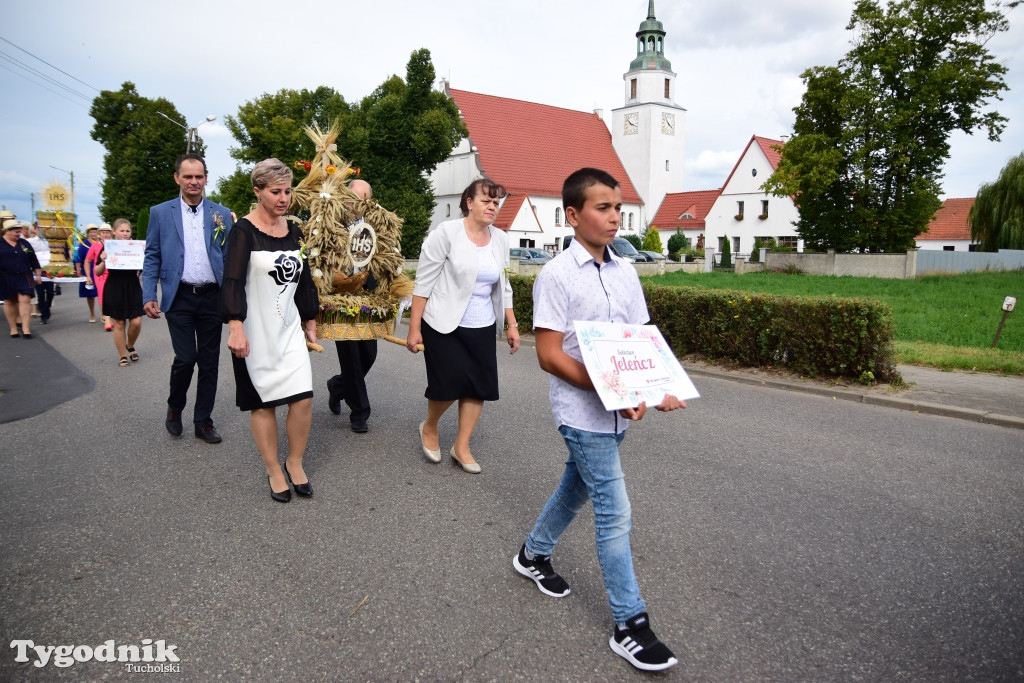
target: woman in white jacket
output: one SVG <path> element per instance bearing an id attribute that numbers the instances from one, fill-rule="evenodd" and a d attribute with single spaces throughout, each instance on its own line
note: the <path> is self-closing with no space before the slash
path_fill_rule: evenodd
<path id="1" fill-rule="evenodd" d="M 428 400 L 427 419 L 419 425 L 422 451 L 432 462 L 441 462 L 438 427 L 439 419 L 456 400 L 459 413 L 457 438 L 449 453 L 453 463 L 469 473 L 480 473 L 480 468 L 470 450 L 470 438 L 481 413 L 484 401 L 499 400 L 494 334 L 500 336 L 506 323 L 508 343 L 513 354 L 519 348 L 520 340 L 512 305 L 512 292 L 508 277 L 509 243 L 505 233 L 491 225 L 505 191 L 504 187 L 486 179 L 472 181 L 463 193 L 460 204 L 464 218 L 442 223 L 430 232 L 422 244 L 411 308 L 407 346 L 413 353 L 423 343 L 428 384 L 424 395 Z"/>

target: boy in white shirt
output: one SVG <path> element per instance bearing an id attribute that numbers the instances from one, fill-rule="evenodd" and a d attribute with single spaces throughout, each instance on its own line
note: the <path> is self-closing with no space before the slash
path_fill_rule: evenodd
<path id="1" fill-rule="evenodd" d="M 570 452 L 560 484 L 548 501 L 513 564 L 515 571 L 535 582 L 542 594 L 562 598 L 570 593 L 569 585 L 551 568 L 550 555 L 563 532 L 589 500 L 594 502 L 597 554 L 616 627 L 609 642 L 611 649 L 642 671 L 661 671 L 678 663 L 671 651 L 653 634 L 634 573 L 630 545 L 631 511 L 618 453 L 628 422 L 642 419 L 647 409 L 645 402 L 632 409 L 606 411 L 583 364 L 573 322 L 579 320 L 646 325 L 650 319 L 635 267 L 614 255 L 609 247 L 621 223 L 621 190 L 617 181 L 605 171 L 585 167 L 567 177 L 562 192 L 565 217 L 576 233 L 568 248 L 547 264 L 536 279 L 533 290 L 536 349 L 541 368 L 551 374 L 550 397 L 555 422 Z M 686 406 L 675 397 L 667 394 L 657 409 L 664 412 Z"/>

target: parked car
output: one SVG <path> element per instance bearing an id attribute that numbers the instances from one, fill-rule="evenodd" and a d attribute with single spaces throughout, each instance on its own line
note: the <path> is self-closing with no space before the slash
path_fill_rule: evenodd
<path id="1" fill-rule="evenodd" d="M 633 245 L 626 239 L 619 237 L 615 237 L 611 246 L 614 252 L 625 260 L 632 262 L 639 260 L 645 260 L 639 254 Z M 565 236 L 563 239 L 563 251 L 567 249 L 572 239 L 572 236 Z"/>
<path id="2" fill-rule="evenodd" d="M 662 254 L 652 251 L 642 250 L 638 253 L 645 257 L 645 261 L 650 262 L 655 262 L 659 261 L 666 260 L 666 257 Z"/>
<path id="3" fill-rule="evenodd" d="M 531 263 L 542 264 L 550 261 L 552 257 L 546 252 L 542 250 L 529 248 L 510 248 L 510 254 L 511 258 L 518 258 L 521 263 Z"/>

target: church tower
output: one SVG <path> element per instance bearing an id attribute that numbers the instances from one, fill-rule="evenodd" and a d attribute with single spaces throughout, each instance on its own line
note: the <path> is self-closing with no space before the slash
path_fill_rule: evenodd
<path id="1" fill-rule="evenodd" d="M 625 89 L 625 105 L 612 111 L 612 140 L 614 148 L 645 204 L 640 223 L 633 229 L 642 229 L 645 222 L 654 216 L 666 193 L 683 191 L 683 172 L 685 149 L 685 109 L 675 103 L 676 75 L 664 53 L 664 40 L 666 33 L 661 22 L 655 18 L 654 0 L 649 0 L 648 14 L 637 32 L 637 54 L 624 75 Z"/>

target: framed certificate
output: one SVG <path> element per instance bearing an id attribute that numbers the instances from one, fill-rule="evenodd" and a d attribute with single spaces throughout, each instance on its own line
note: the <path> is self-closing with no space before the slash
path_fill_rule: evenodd
<path id="1" fill-rule="evenodd" d="M 146 241 L 132 240 L 117 240 L 109 239 L 104 242 L 103 247 L 106 253 L 106 268 L 116 270 L 142 270 Z"/>
<path id="2" fill-rule="evenodd" d="M 644 400 L 650 409 L 661 403 L 666 394 L 674 395 L 682 401 L 700 397 L 699 393 L 655 325 L 628 325 L 598 322 L 573 321 L 585 367 L 606 409 L 615 410 L 634 407 Z"/>

